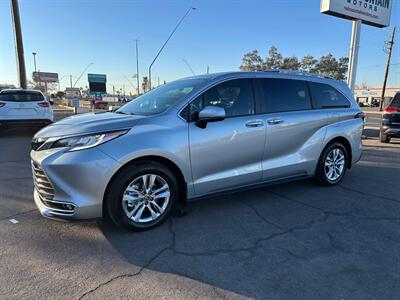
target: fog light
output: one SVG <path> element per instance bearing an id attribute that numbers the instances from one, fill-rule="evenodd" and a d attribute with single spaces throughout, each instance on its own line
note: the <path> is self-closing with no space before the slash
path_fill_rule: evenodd
<path id="1" fill-rule="evenodd" d="M 63 205 L 63 209 L 69 210 L 73 210 L 74 208 L 75 207 L 71 204 L 63 204 L 62 207 Z"/>

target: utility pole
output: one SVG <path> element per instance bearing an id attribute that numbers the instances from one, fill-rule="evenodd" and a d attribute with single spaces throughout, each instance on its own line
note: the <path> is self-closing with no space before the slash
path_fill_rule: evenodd
<path id="1" fill-rule="evenodd" d="M 387 52 L 388 56 L 386 68 L 385 72 L 383 85 L 380 104 L 379 110 L 382 111 L 383 109 L 385 93 L 388 75 L 390 66 L 392 50 L 393 47 L 395 34 L 396 30 L 396 25 L 393 29 L 392 33 L 391 40 L 387 42 L 388 46 Z"/>
<path id="2" fill-rule="evenodd" d="M 136 44 L 136 69 L 137 85 L 137 95 L 138 97 L 140 92 L 139 73 L 139 68 L 138 51 L 138 39 L 135 40 Z"/>
<path id="3" fill-rule="evenodd" d="M 72 75 L 70 75 L 70 86 L 72 89 Z"/>
<path id="4" fill-rule="evenodd" d="M 25 66 L 24 54 L 22 34 L 18 2 L 17 0 L 11 0 L 11 9 L 14 28 L 15 42 L 17 58 L 19 78 L 19 84 L 22 89 L 26 89 L 27 87 L 26 69 Z"/>

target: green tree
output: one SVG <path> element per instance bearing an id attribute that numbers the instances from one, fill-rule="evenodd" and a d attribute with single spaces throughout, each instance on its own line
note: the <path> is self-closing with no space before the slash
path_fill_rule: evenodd
<path id="1" fill-rule="evenodd" d="M 277 48 L 275 46 L 271 46 L 271 47 L 269 50 L 269 54 L 265 62 L 265 68 L 268 69 L 280 69 L 283 63 L 283 56 L 279 53 Z"/>
<path id="2" fill-rule="evenodd" d="M 260 71 L 264 70 L 264 62 L 257 50 L 253 50 L 252 52 L 247 52 L 249 53 L 244 54 L 240 68 L 241 71 Z"/>
<path id="3" fill-rule="evenodd" d="M 348 58 L 346 57 L 342 57 L 338 60 L 330 53 L 326 55 L 321 57 L 319 61 L 316 63 L 315 68 L 311 71 L 314 73 L 332 77 L 338 80 L 345 80 L 346 78 L 346 74 L 348 67 Z"/>
<path id="4" fill-rule="evenodd" d="M 281 64 L 280 69 L 293 70 L 299 70 L 301 65 L 297 57 L 293 56 L 292 57 L 288 57 L 283 59 L 282 66 Z"/>
<path id="5" fill-rule="evenodd" d="M 337 71 L 334 77 L 335 79 L 340 80 L 346 80 L 347 78 L 348 65 L 349 61 L 348 57 L 340 57 L 338 61 L 338 66 Z"/>
<path id="6" fill-rule="evenodd" d="M 319 61 L 316 59 L 311 55 L 307 55 L 303 57 L 300 63 L 300 70 L 304 72 L 312 72 L 315 66 L 315 64 Z"/>

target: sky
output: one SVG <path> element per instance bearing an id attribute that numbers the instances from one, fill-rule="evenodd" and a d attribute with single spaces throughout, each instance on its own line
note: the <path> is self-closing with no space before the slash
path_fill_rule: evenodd
<path id="1" fill-rule="evenodd" d="M 87 72 L 107 74 L 108 90 L 125 88 L 127 93 L 135 91 L 136 79 L 132 78 L 136 71 L 135 39 L 139 40 L 139 77 L 147 76 L 149 65 L 172 30 L 179 20 L 192 5 L 198 8 L 189 13 L 154 64 L 152 71 L 153 84 L 192 75 L 184 60 L 188 62 L 196 74 L 204 74 L 209 66 L 210 72 L 238 70 L 244 53 L 257 49 L 263 57 L 267 56 L 269 48 L 274 44 L 285 57 L 294 55 L 300 58 L 308 54 L 318 57 L 330 53 L 337 57 L 348 56 L 351 31 L 351 21 L 320 14 L 320 0 L 289 0 L 237 1 L 204 0 L 182 1 L 84 0 L 19 0 L 27 73 L 30 78 L 34 67 L 32 52 L 36 52 L 37 68 L 42 71 L 59 73 L 62 88 L 69 86 L 69 75 L 73 76 L 74 83 L 88 64 L 92 63 Z M 390 27 L 382 29 L 362 24 L 357 77 L 357 85 L 366 84 L 370 87 L 381 87 L 387 58 L 383 49 L 385 40 L 389 40 L 393 26 L 398 27 L 397 42 L 394 46 L 391 69 L 388 83 L 388 87 L 400 87 L 400 0 L 394 0 Z M 17 72 L 10 4 L 10 0 L 0 0 L 0 83 L 17 84 Z M 88 86 L 86 72 L 75 86 Z"/>

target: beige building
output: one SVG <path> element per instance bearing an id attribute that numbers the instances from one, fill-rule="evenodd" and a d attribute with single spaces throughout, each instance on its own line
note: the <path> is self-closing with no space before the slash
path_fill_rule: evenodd
<path id="1" fill-rule="evenodd" d="M 369 105 L 371 104 L 373 100 L 377 100 L 379 104 L 381 99 L 382 89 L 383 88 L 356 88 L 354 91 L 355 97 L 358 103 L 364 104 L 365 105 Z M 386 103 L 393 98 L 396 93 L 396 92 L 400 92 L 400 87 L 396 88 L 386 88 L 385 93 L 385 101 Z"/>

